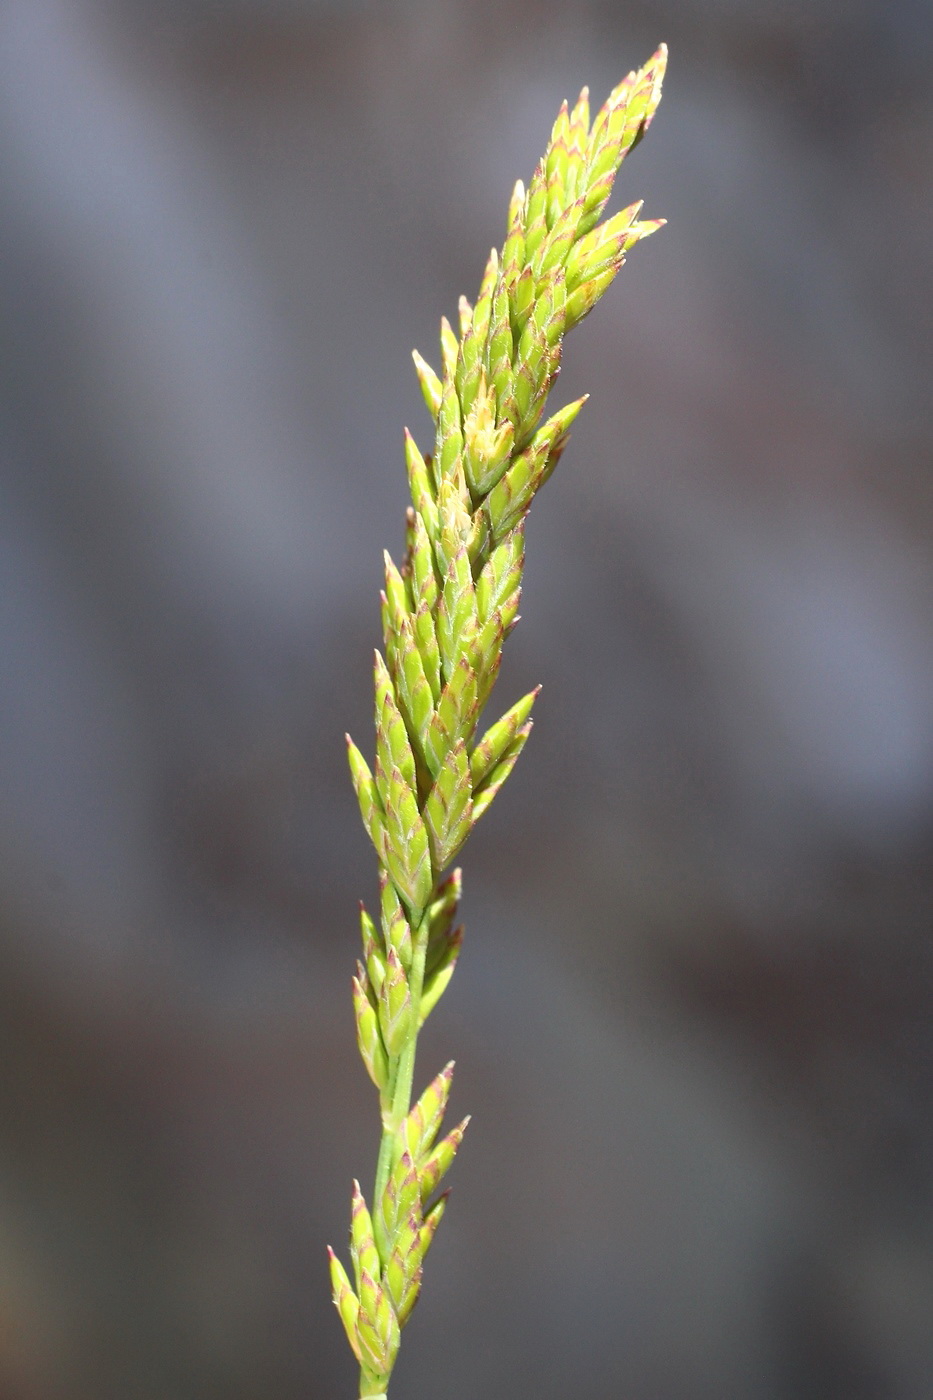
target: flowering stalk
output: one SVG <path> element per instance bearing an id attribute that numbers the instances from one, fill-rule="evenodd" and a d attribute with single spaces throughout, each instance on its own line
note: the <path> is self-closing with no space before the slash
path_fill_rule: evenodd
<path id="1" fill-rule="evenodd" d="M 565 101 L 528 189 L 515 184 L 504 246 L 490 255 L 475 306 L 460 298 L 459 335 L 442 319 L 440 377 L 416 351 L 415 368 L 435 427 L 434 454 L 424 456 L 406 429 L 405 452 L 412 502 L 407 514 L 407 552 L 400 570 L 386 553 L 382 616 L 384 650 L 374 655 L 376 755 L 372 769 L 347 735 L 349 762 L 361 815 L 380 862 L 380 906 L 378 922 L 361 906 L 362 957 L 352 984 L 359 1050 L 380 1097 L 382 1134 L 371 1210 L 354 1182 L 350 1245 L 353 1279 L 330 1250 L 333 1298 L 360 1368 L 360 1397 L 384 1400 L 404 1327 L 420 1292 L 423 1262 L 445 1208 L 447 1193 L 435 1194 L 460 1145 L 468 1120 L 440 1136 L 454 1065 L 444 1068 L 411 1106 L 417 1033 L 451 980 L 463 937 L 456 916 L 461 889 L 460 871 L 444 874 L 511 771 L 530 733 L 536 689 L 518 701 L 479 737 L 478 721 L 497 677 L 504 640 L 517 622 L 524 557 L 524 521 L 533 498 L 556 467 L 584 397 L 541 421 L 548 393 L 559 371 L 563 336 L 586 315 L 612 282 L 630 248 L 664 222 L 639 220 L 640 202 L 599 223 L 620 163 L 643 136 L 657 107 L 667 55 L 663 45 L 645 67 L 619 83 L 590 124 L 587 88 L 571 111 Z"/>

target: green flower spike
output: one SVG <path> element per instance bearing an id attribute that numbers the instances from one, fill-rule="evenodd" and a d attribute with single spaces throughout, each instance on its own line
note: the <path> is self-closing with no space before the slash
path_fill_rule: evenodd
<path id="1" fill-rule="evenodd" d="M 434 431 L 433 454 L 425 457 L 406 428 L 405 459 L 412 504 L 406 515 L 406 554 L 400 569 L 387 553 L 381 606 L 383 648 L 374 659 L 375 751 L 372 769 L 348 735 L 348 758 L 363 823 L 379 858 L 380 900 L 378 925 L 361 906 L 362 959 L 352 986 L 359 1052 L 379 1094 L 383 1129 L 371 1213 L 355 1183 L 350 1243 L 356 1287 L 330 1251 L 333 1298 L 360 1369 L 360 1397 L 384 1400 L 402 1332 L 420 1292 L 424 1260 L 447 1204 L 447 1193 L 434 1195 L 455 1157 L 469 1119 L 440 1137 L 454 1067 L 449 1064 L 411 1105 L 417 1032 L 450 983 L 464 936 L 456 917 L 461 891 L 460 870 L 444 873 L 510 773 L 531 732 L 536 688 L 479 733 L 480 718 L 497 678 L 505 639 L 517 621 L 524 563 L 525 519 L 535 496 L 554 471 L 586 395 L 544 418 L 545 403 L 559 371 L 565 334 L 587 315 L 618 274 L 631 248 L 662 226 L 663 220 L 640 220 L 641 201 L 601 221 L 620 163 L 642 138 L 657 108 L 666 61 L 663 45 L 645 67 L 622 80 L 590 122 L 588 90 L 559 112 L 545 153 L 527 187 L 517 182 L 509 204 L 503 249 L 490 252 L 475 305 L 460 298 L 457 334 L 445 317 L 440 324 L 440 374 L 415 350 L 415 368 Z"/>

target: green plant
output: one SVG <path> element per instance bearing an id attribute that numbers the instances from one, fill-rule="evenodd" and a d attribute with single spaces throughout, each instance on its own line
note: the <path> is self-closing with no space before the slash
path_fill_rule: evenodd
<path id="1" fill-rule="evenodd" d="M 502 253 L 492 250 L 475 306 L 460 298 L 459 338 L 445 318 L 441 323 L 441 377 L 415 352 L 417 376 L 436 427 L 433 456 L 424 457 L 406 429 L 405 447 L 412 506 L 407 513 L 407 552 L 400 570 L 386 553 L 382 617 L 385 654 L 375 653 L 375 760 L 373 770 L 347 735 L 349 762 L 363 821 L 379 856 L 381 904 L 378 924 L 361 908 L 363 956 L 352 984 L 358 1041 L 365 1067 L 379 1091 L 383 1131 L 370 1210 L 354 1182 L 350 1249 L 355 1282 L 330 1250 L 333 1297 L 360 1368 L 360 1396 L 384 1399 L 401 1335 L 420 1290 L 423 1261 L 445 1208 L 446 1194 L 435 1194 L 458 1149 L 468 1119 L 439 1138 L 453 1075 L 449 1064 L 411 1107 L 417 1033 L 448 984 L 459 954 L 463 930 L 455 922 L 461 888 L 460 871 L 443 875 L 509 775 L 530 733 L 534 690 L 477 738 L 478 721 L 497 677 L 504 640 L 517 620 L 524 556 L 524 520 L 534 496 L 554 470 L 584 399 L 571 403 L 540 424 L 545 400 L 559 370 L 563 336 L 586 315 L 613 280 L 630 248 L 664 222 L 639 220 L 640 202 L 599 223 L 620 163 L 643 136 L 657 107 L 666 60 L 666 47 L 614 89 L 590 126 L 587 89 L 571 111 L 564 102 L 527 192 L 516 183 Z"/>

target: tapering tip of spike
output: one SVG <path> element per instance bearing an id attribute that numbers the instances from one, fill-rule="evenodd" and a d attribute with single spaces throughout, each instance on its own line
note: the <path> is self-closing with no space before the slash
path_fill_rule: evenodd
<path id="1" fill-rule="evenodd" d="M 666 43 L 661 43 L 646 66 L 649 70 L 653 69 L 654 89 L 659 99 L 661 84 L 665 75 L 668 58 L 668 48 Z M 650 111 L 648 117 L 649 124 L 654 111 Z"/>

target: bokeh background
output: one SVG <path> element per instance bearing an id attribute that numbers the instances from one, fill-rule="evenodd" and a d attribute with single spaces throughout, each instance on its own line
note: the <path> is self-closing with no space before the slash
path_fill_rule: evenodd
<path id="1" fill-rule="evenodd" d="M 663 39 L 672 46 L 667 92 L 649 138 L 625 167 L 615 199 L 669 218 L 568 346 L 558 401 L 592 391 L 570 449 L 531 517 L 524 611 L 497 690 L 501 706 L 543 681 L 534 742 L 465 854 L 468 943 L 455 981 L 423 1040 L 422 1075 L 458 1057 L 453 1111 L 475 1114 L 395 1382 L 398 1399 L 926 1400 L 933 1395 L 933 425 L 929 411 L 933 220 L 933 12 L 927 0 L 372 0 L 5 0 L 0 13 L 0 849 L 0 1398 L 8 1400 L 327 1400 L 356 1391 L 325 1277 L 323 1245 L 345 1241 L 350 1176 L 371 1177 L 377 1136 L 373 1097 L 355 1054 L 348 997 L 357 897 L 374 895 L 374 865 L 346 779 L 342 732 L 369 744 L 369 671 L 383 545 L 400 551 L 405 497 L 401 425 L 429 437 L 408 350 L 436 359 L 437 318 L 474 290 L 516 177 L 530 175 L 560 100 L 588 81 L 597 100 Z"/>

